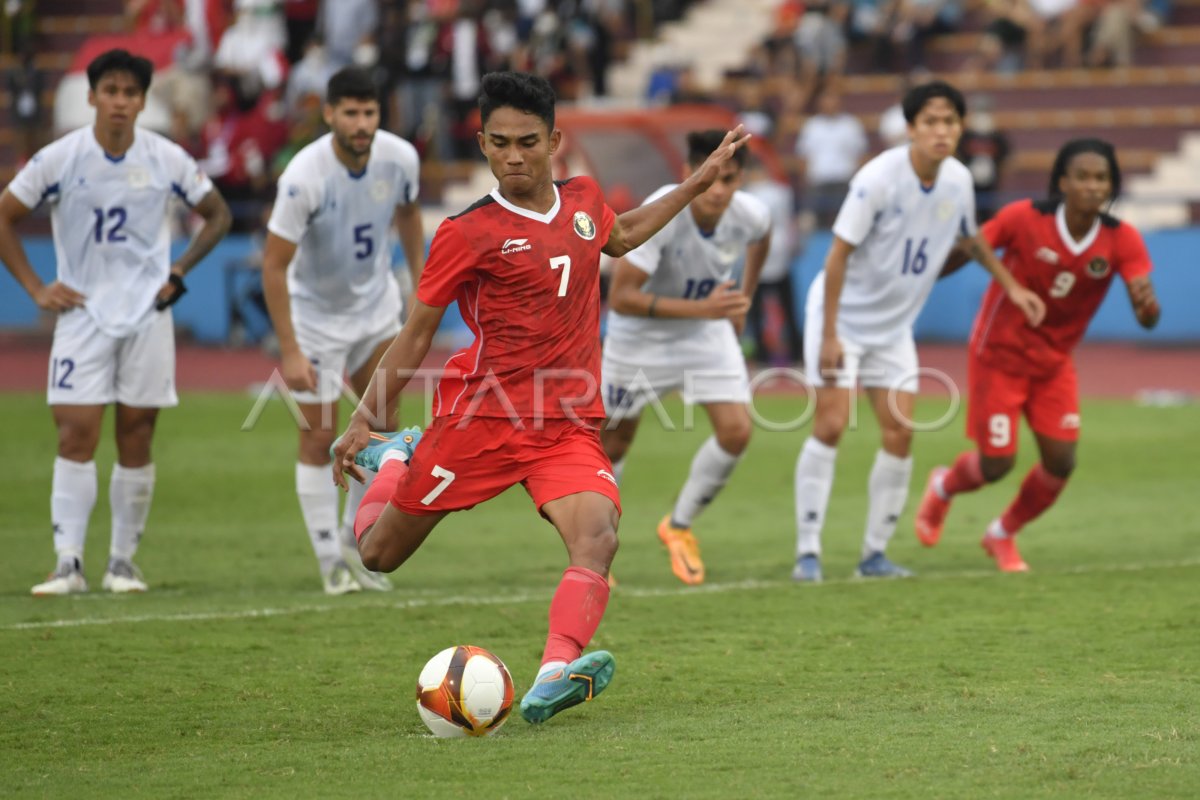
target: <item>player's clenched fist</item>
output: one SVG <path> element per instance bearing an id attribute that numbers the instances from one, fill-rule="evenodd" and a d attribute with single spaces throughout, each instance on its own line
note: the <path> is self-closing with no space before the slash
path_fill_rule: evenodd
<path id="1" fill-rule="evenodd" d="M 1045 316 L 1046 310 L 1045 303 L 1036 293 L 1021 286 L 1013 286 L 1008 293 L 1009 299 L 1020 309 L 1027 319 L 1031 328 L 1040 325 Z"/>
<path id="2" fill-rule="evenodd" d="M 727 281 L 717 286 L 705 299 L 699 301 L 705 312 L 705 317 L 711 319 L 730 319 L 743 315 L 749 310 L 751 302 L 749 298 L 735 286 L 734 281 Z"/>

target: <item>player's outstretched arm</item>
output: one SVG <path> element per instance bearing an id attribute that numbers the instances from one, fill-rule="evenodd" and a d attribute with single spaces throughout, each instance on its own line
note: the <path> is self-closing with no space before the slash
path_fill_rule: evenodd
<path id="1" fill-rule="evenodd" d="M 744 128 L 740 125 L 733 130 L 728 132 L 721 143 L 698 169 L 672 190 L 654 202 L 632 209 L 617 217 L 602 252 L 618 258 L 639 246 L 655 234 L 694 199 L 708 189 L 716 179 L 723 164 L 751 138 L 750 134 L 743 135 Z"/>
<path id="2" fill-rule="evenodd" d="M 315 391 L 317 387 L 317 375 L 315 367 L 300 350 L 290 312 L 290 302 L 286 273 L 297 249 L 297 244 L 269 231 L 264 246 L 262 266 L 262 283 L 268 311 L 280 348 L 283 378 L 289 388 L 298 391 Z"/>
<path id="3" fill-rule="evenodd" d="M 346 485 L 344 473 L 348 473 L 361 482 L 365 477 L 354 462 L 355 455 L 369 444 L 372 423 L 382 416 L 383 410 L 402 390 L 416 373 L 428 352 L 445 311 L 445 307 L 430 306 L 414 298 L 412 311 L 407 322 L 385 352 L 347 426 L 346 430 L 335 443 L 333 454 L 334 481 L 344 489 Z"/>
<path id="4" fill-rule="evenodd" d="M 1143 328 L 1150 329 L 1155 327 L 1160 319 L 1161 311 L 1157 298 L 1148 274 L 1128 279 L 1127 288 L 1131 304 L 1138 322 Z"/>
<path id="5" fill-rule="evenodd" d="M 609 294 L 609 303 L 612 310 L 623 315 L 676 319 L 684 318 L 699 319 L 732 319 L 745 315 L 750 305 L 750 299 L 741 291 L 736 288 L 733 281 L 727 281 L 715 287 L 707 297 L 698 300 L 662 296 L 645 292 L 642 288 L 650 275 L 622 258 L 617 261 Z"/>
<path id="6" fill-rule="evenodd" d="M 965 239 L 967 250 L 972 258 L 982 264 L 1005 291 L 1009 299 L 1024 313 L 1030 326 L 1037 327 L 1045 317 L 1045 303 L 1037 294 L 1021 285 L 997 257 L 989 242 L 979 233 Z"/>
<path id="7" fill-rule="evenodd" d="M 14 278 L 29 294 L 39 308 L 49 311 L 63 311 L 84 305 L 85 297 L 75 290 L 59 281 L 44 285 L 32 267 L 15 228 L 17 222 L 32 211 L 6 189 L 0 196 L 0 259 Z"/>

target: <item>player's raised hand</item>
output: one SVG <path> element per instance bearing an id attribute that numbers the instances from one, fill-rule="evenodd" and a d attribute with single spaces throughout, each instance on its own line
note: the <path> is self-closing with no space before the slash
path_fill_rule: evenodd
<path id="1" fill-rule="evenodd" d="M 835 385 L 838 371 L 844 367 L 844 355 L 843 348 L 839 339 L 835 337 L 827 337 L 822 340 L 818 361 L 819 373 L 827 386 Z"/>
<path id="2" fill-rule="evenodd" d="M 60 281 L 55 281 L 42 287 L 34 295 L 34 299 L 38 307 L 43 310 L 60 312 L 83 306 L 86 300 L 85 296 Z"/>
<path id="3" fill-rule="evenodd" d="M 690 177 L 697 182 L 700 191 L 706 190 L 717 178 L 723 165 L 731 158 L 738 149 L 744 146 L 751 139 L 751 134 L 744 133 L 744 126 L 739 124 L 736 128 L 728 132 L 724 137 L 721 143 L 708 157 L 705 161 Z"/>
<path id="4" fill-rule="evenodd" d="M 745 314 L 750 308 L 751 300 L 745 294 L 735 287 L 734 281 L 730 280 L 720 284 L 703 300 L 698 301 L 704 318 L 715 319 L 734 319 Z"/>
<path id="5" fill-rule="evenodd" d="M 1044 301 L 1035 293 L 1017 284 L 1009 290 L 1008 297 L 1025 315 L 1030 326 L 1035 327 L 1039 326 L 1045 317 L 1046 309 Z"/>
<path id="6" fill-rule="evenodd" d="M 370 426 L 355 413 L 351 417 L 347 430 L 334 442 L 332 465 L 334 483 L 344 490 L 348 488 L 344 474 L 349 474 L 360 482 L 365 483 L 365 475 L 362 470 L 355 462 L 355 456 L 370 443 Z"/>
<path id="7" fill-rule="evenodd" d="M 285 353 L 282 358 L 282 372 L 285 383 L 291 389 L 295 391 L 303 391 L 316 392 L 318 379 L 316 369 L 310 360 L 299 351 L 291 353 Z"/>

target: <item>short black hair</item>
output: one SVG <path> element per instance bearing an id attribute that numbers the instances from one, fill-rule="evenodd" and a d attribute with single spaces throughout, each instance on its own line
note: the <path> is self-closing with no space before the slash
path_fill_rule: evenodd
<path id="1" fill-rule="evenodd" d="M 688 150 L 687 161 L 690 166 L 700 166 L 720 146 L 726 135 L 725 131 L 714 129 L 689 132 L 686 137 Z M 745 168 L 747 158 L 747 148 L 741 147 L 734 152 L 731 160 L 736 163 L 739 169 Z"/>
<path id="2" fill-rule="evenodd" d="M 943 80 L 935 80 L 920 84 L 908 90 L 905 94 L 902 101 L 902 107 L 905 119 L 909 124 L 913 124 L 917 116 L 929 101 L 938 98 L 945 98 L 953 105 L 960 118 L 966 118 L 966 104 L 963 94 L 956 88 Z"/>
<path id="3" fill-rule="evenodd" d="M 550 83 L 543 77 L 520 72 L 505 71 L 488 73 L 484 76 L 478 102 L 481 115 L 481 124 L 486 125 L 488 119 L 496 109 L 507 106 L 540 117 L 551 131 L 554 129 L 556 96 Z"/>
<path id="4" fill-rule="evenodd" d="M 1122 181 L 1114 146 L 1109 142 L 1096 138 L 1080 138 L 1068 141 L 1059 149 L 1052 168 L 1049 185 L 1049 200 L 1054 201 L 1062 201 L 1063 195 L 1058 186 L 1060 179 L 1066 174 L 1072 159 L 1080 154 L 1091 153 L 1099 155 L 1107 160 L 1109 169 L 1112 189 L 1110 201 L 1115 200 L 1120 193 Z"/>
<path id="5" fill-rule="evenodd" d="M 327 84 L 325 102 L 330 105 L 335 105 L 343 99 L 348 98 L 366 101 L 379 101 L 379 90 L 370 73 L 361 67 L 348 66 L 338 71 L 331 76 Z"/>
<path id="6" fill-rule="evenodd" d="M 90 62 L 87 68 L 87 75 L 90 88 L 94 91 L 103 77 L 107 74 L 113 72 L 126 72 L 132 75 L 141 88 L 143 95 L 148 91 L 153 73 L 153 64 L 146 58 L 132 54 L 125 49 L 112 49 L 100 54 Z"/>

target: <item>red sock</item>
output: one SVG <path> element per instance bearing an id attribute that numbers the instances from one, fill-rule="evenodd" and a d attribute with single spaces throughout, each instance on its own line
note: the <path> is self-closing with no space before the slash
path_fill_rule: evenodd
<path id="1" fill-rule="evenodd" d="M 565 571 L 550 605 L 549 616 L 549 634 L 542 659 L 542 664 L 557 661 L 570 662 L 580 657 L 583 649 L 591 640 L 604 614 L 609 597 L 610 591 L 607 580 L 596 572 L 580 567 L 569 567 Z"/>
<path id="2" fill-rule="evenodd" d="M 400 481 L 408 472 L 408 465 L 398 458 L 385 461 L 375 479 L 364 495 L 355 515 L 354 529 L 356 540 L 361 540 L 363 533 L 379 519 Z"/>
<path id="3" fill-rule="evenodd" d="M 942 488 L 947 498 L 959 493 L 974 491 L 984 485 L 984 480 L 981 468 L 979 451 L 971 450 L 960 454 L 950 469 L 942 478 Z"/>
<path id="4" fill-rule="evenodd" d="M 1008 535 L 1014 535 L 1025 525 L 1036 518 L 1053 504 L 1066 484 L 1066 479 L 1056 477 L 1047 472 L 1041 464 L 1037 464 L 1029 472 L 1024 479 L 1016 498 L 1000 518 L 1000 524 Z"/>

